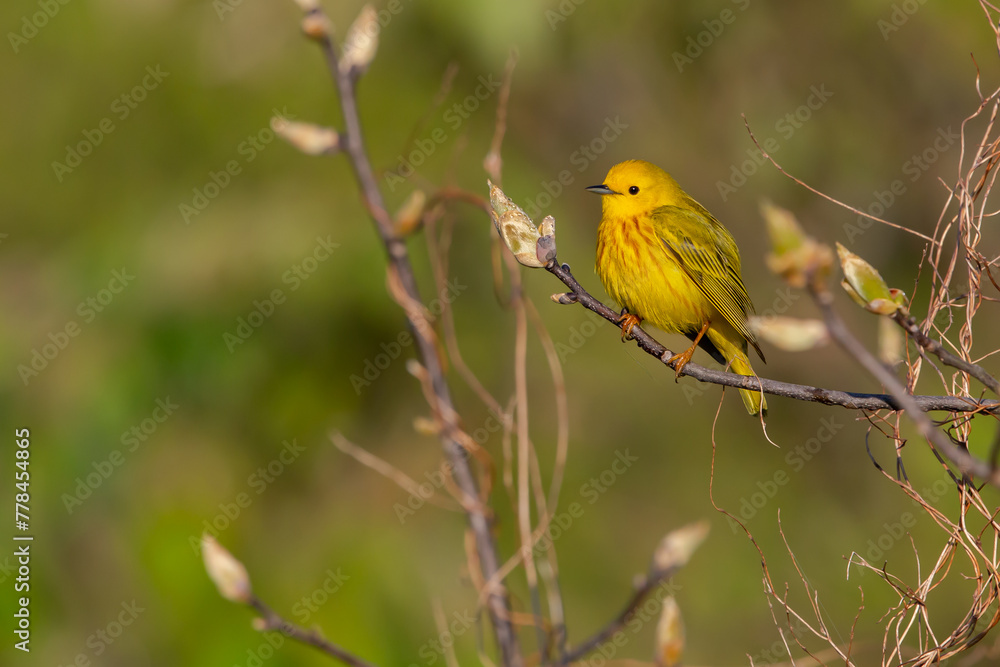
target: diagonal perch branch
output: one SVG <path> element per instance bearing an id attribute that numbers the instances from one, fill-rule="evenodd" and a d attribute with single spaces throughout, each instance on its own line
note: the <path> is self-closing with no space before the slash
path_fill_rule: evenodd
<path id="1" fill-rule="evenodd" d="M 682 375 L 689 376 L 702 382 L 753 390 L 762 390 L 768 394 L 804 401 L 839 406 L 850 409 L 899 411 L 904 408 L 892 394 L 885 394 L 848 392 L 741 375 L 705 367 L 692 362 L 684 367 Z M 561 264 L 553 258 L 544 268 L 561 280 L 571 291 L 573 297 L 567 302 L 578 302 L 616 326 L 620 316 L 617 312 L 588 293 L 573 276 L 568 265 Z M 938 410 L 958 412 L 986 412 L 1000 414 L 1000 401 L 986 400 L 976 400 L 953 396 L 912 396 L 916 404 L 923 412 Z M 673 353 L 637 326 L 631 331 L 639 348 L 666 363 Z"/>

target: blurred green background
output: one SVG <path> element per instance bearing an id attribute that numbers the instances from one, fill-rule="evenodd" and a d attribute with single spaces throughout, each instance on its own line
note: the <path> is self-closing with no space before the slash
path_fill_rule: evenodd
<path id="1" fill-rule="evenodd" d="M 274 651 L 250 625 L 251 614 L 216 595 L 191 544 L 209 524 L 249 569 L 257 592 L 276 609 L 380 665 L 442 664 L 432 612 L 436 599 L 450 619 L 475 605 L 463 568 L 463 518 L 428 505 L 399 520 L 408 494 L 333 448 L 327 434 L 335 429 L 422 481 L 441 463 L 440 446 L 411 425 L 428 410 L 401 354 L 367 386 L 352 381 L 406 330 L 402 313 L 386 294 L 383 253 L 344 159 L 301 156 L 267 130 L 272 113 L 337 126 L 337 100 L 318 49 L 299 35 L 300 12 L 292 2 L 143 0 L 4 2 L 2 177 L 0 419 L 7 430 L 1 489 L 12 496 L 13 429 L 31 429 L 33 651 L 28 657 L 2 642 L 0 663 L 50 665 L 320 665 L 329 660 L 289 641 Z M 558 218 L 559 256 L 591 291 L 605 297 L 591 266 L 600 201 L 583 191 L 619 160 L 640 157 L 659 163 L 731 229 L 742 249 L 745 280 L 758 311 L 813 316 L 811 304 L 768 273 L 758 202 L 763 196 L 794 210 L 814 236 L 848 244 L 910 294 L 922 248 L 918 239 L 876 225 L 856 237 L 857 217 L 801 189 L 769 167 L 744 164 L 752 147 L 741 113 L 761 140 L 776 140 L 775 159 L 808 184 L 865 209 L 898 179 L 905 185 L 884 216 L 930 234 L 957 173 L 959 124 L 977 106 L 975 58 L 988 91 L 1000 75 L 993 33 L 977 3 L 910 2 L 774 3 L 739 1 L 652 3 L 404 0 L 383 27 L 379 54 L 358 89 L 373 164 L 391 170 L 414 149 L 407 140 L 445 136 L 405 184 L 382 182 L 389 204 L 397 207 L 411 190 L 449 183 L 486 195 L 482 162 L 494 128 L 495 92 L 462 117 L 448 111 L 501 74 L 510 47 L 519 49 L 503 155 L 506 193 Z M 616 613 L 662 534 L 702 517 L 713 524 L 709 540 L 673 584 L 688 629 L 688 664 L 764 664 L 779 656 L 755 548 L 710 503 L 711 429 L 721 390 L 674 377 L 607 326 L 594 327 L 584 310 L 550 303 L 560 285 L 544 272 L 525 272 L 525 284 L 563 355 L 573 429 L 560 510 L 578 501 L 585 510 L 557 540 L 571 644 L 580 641 Z M 821 598 L 832 635 L 846 639 L 864 586 L 865 602 L 855 641 L 869 657 L 882 641 L 881 614 L 897 598 L 871 575 L 845 579 L 845 556 L 881 545 L 891 570 L 913 581 L 915 561 L 906 539 L 887 538 L 905 518 L 926 559 L 935 558 L 945 536 L 874 469 L 865 451 L 865 425 L 849 412 L 771 398 L 768 441 L 729 391 L 716 427 L 715 501 L 745 518 L 769 559 L 775 583 L 798 581 L 779 537 L 777 519 Z M 490 224 L 480 210 L 457 203 L 450 275 L 461 287 L 453 306 L 464 356 L 494 394 L 506 401 L 513 387 L 513 317 L 494 297 L 490 266 Z M 766 347 L 768 377 L 865 392 L 880 389 L 836 349 L 797 355 Z M 531 344 L 532 435 L 547 475 L 554 455 L 551 385 L 537 341 Z M 918 488 L 937 489 L 949 511 L 954 505 L 939 466 L 915 440 L 907 467 Z M 953 583 L 940 590 L 934 620 L 944 627 L 963 613 L 968 586 Z M 487 423 L 488 414 L 454 372 L 453 390 L 470 432 Z M 224 338 L 277 290 L 282 299 L 242 343 Z M 842 312 L 866 343 L 876 342 L 876 320 L 842 299 Z M 651 658 L 654 623 L 647 623 L 615 657 Z M 502 488 L 495 495 L 505 556 L 515 544 L 510 502 Z M 625 450 L 638 461 L 596 495 L 593 484 Z M 361 3 L 326 3 L 339 35 L 354 18 Z M 12 546 L 0 554 L 3 600 L 13 601 Z M 433 291 L 420 235 L 410 241 L 426 296 Z M 460 662 L 476 661 L 476 631 L 455 638 Z M 441 107 L 431 105 L 449 62 L 459 68 Z M 971 447 L 983 452 L 992 435 L 989 423 L 979 426 Z M 327 583 L 335 591 L 310 610 L 303 604 Z M 519 572 L 512 584 L 519 610 L 527 603 Z M 492 433 L 483 445 L 499 460 L 502 438 Z M 892 448 L 873 437 L 872 450 L 888 463 Z M 995 310 L 979 315 L 983 332 L 998 324 Z M 298 282 L 288 272 L 305 265 L 314 270 Z M 552 185 L 568 169 L 569 186 Z"/>

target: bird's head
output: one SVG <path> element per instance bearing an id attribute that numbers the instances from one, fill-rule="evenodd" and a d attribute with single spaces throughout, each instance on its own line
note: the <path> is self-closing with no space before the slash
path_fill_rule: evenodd
<path id="1" fill-rule="evenodd" d="M 613 166 L 602 184 L 586 187 L 588 191 L 602 195 L 602 203 L 605 216 L 633 216 L 649 212 L 661 206 L 680 204 L 684 196 L 683 192 L 671 176 L 654 164 L 640 160 L 629 160 Z"/>

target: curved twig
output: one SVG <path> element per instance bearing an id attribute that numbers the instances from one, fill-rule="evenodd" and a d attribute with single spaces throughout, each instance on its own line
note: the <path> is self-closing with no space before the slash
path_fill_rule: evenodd
<path id="1" fill-rule="evenodd" d="M 257 597 L 253 594 L 247 604 L 258 612 L 262 621 L 257 629 L 261 631 L 277 631 L 299 642 L 313 647 L 353 667 L 375 667 L 375 665 L 347 651 L 338 645 L 326 639 L 316 630 L 307 630 L 283 618 Z"/>
<path id="2" fill-rule="evenodd" d="M 603 628 L 577 646 L 567 650 L 559 659 L 559 665 L 568 665 L 579 660 L 593 651 L 610 639 L 626 625 L 632 615 L 652 592 L 665 580 L 675 572 L 669 571 L 656 573 L 656 576 L 645 576 L 640 584 L 634 589 L 630 598 L 622 610 Z"/>
<path id="3" fill-rule="evenodd" d="M 946 433 L 938 429 L 919 404 L 895 375 L 875 358 L 851 333 L 832 307 L 833 298 L 828 291 L 821 291 L 810 285 L 810 292 L 821 311 L 831 337 L 852 357 L 887 388 L 932 447 L 937 449 L 949 460 L 956 464 L 963 473 L 983 479 L 995 486 L 1000 485 L 1000 475 L 989 463 L 975 458 L 966 449 L 956 445 Z"/>
<path id="4" fill-rule="evenodd" d="M 890 317 L 906 331 L 920 347 L 936 355 L 945 364 L 968 374 L 978 380 L 996 394 L 1000 396 L 1000 382 L 979 365 L 969 362 L 946 350 L 940 342 L 929 337 L 919 326 L 914 318 L 899 310 Z"/>
<path id="5" fill-rule="evenodd" d="M 341 135 L 341 149 L 346 155 L 357 180 L 363 201 L 375 224 L 386 251 L 391 273 L 397 278 L 409 302 L 422 303 L 405 241 L 395 233 L 365 147 L 355 92 L 358 73 L 352 69 L 340 67 L 337 47 L 329 30 L 323 27 L 330 25 L 322 11 L 315 6 L 306 11 L 307 18 L 320 18 L 315 32 L 309 34 L 320 46 L 337 89 L 345 128 Z M 423 365 L 432 385 L 434 404 L 430 406 L 441 422 L 440 437 L 446 455 L 451 465 L 455 482 L 468 499 L 477 499 L 479 495 L 478 483 L 460 439 L 460 428 L 436 343 L 421 317 L 409 309 L 405 309 Z M 491 580 L 499 568 L 499 555 L 493 532 L 493 521 L 485 506 L 478 502 L 463 503 L 470 528 L 475 537 L 476 553 L 484 579 Z M 517 637 L 511 618 L 510 604 L 505 589 L 498 587 L 488 591 L 487 606 L 501 654 L 502 665 L 520 665 L 521 659 Z"/>

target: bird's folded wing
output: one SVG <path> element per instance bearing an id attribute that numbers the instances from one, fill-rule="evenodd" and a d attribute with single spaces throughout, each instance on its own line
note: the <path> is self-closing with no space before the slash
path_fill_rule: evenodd
<path id="1" fill-rule="evenodd" d="M 707 217 L 696 212 L 673 206 L 664 206 L 653 211 L 653 221 L 659 236 L 668 249 L 712 304 L 735 329 L 763 356 L 754 335 L 747 326 L 747 316 L 755 311 L 741 278 L 741 269 L 738 249 L 734 240 L 721 224 L 709 215 Z"/>

